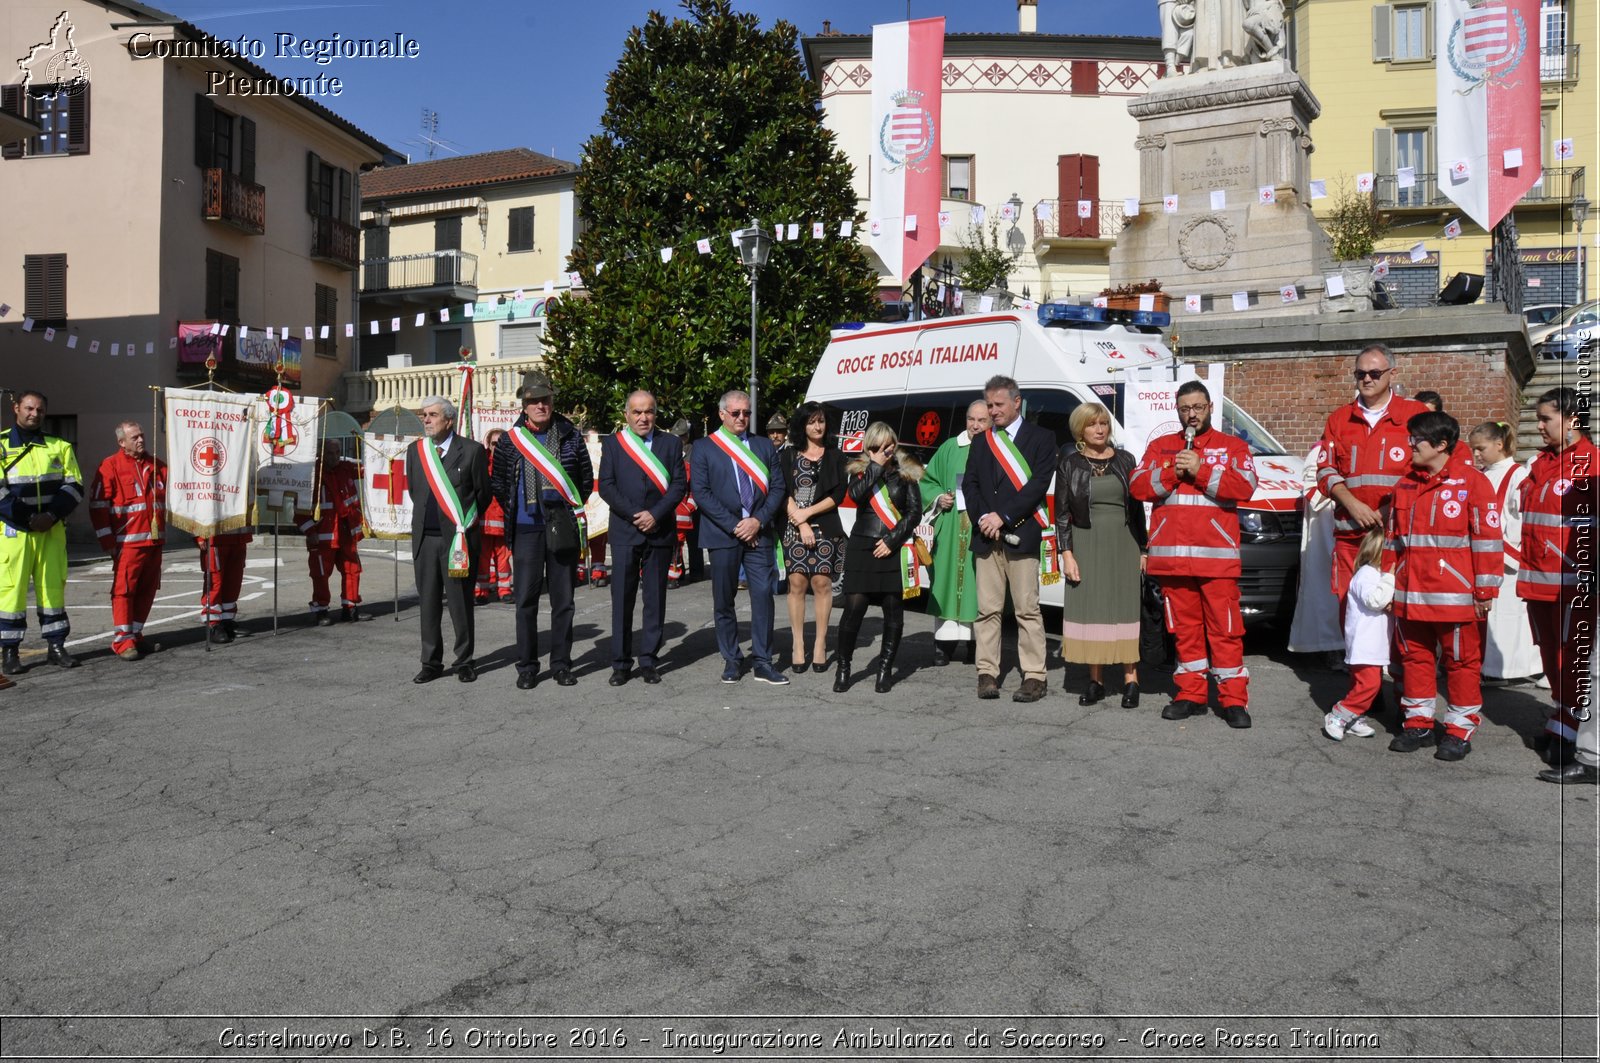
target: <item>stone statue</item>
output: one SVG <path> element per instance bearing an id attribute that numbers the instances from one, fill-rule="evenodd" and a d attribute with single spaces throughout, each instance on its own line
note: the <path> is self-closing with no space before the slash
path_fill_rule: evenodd
<path id="1" fill-rule="evenodd" d="M 1246 62 L 1266 61 L 1278 57 L 1284 51 L 1284 32 L 1285 12 L 1282 0 L 1248 0 L 1247 9 L 1242 25 L 1243 30 L 1250 41 Z"/>
<path id="2" fill-rule="evenodd" d="M 1194 38 L 1195 6 L 1192 0 L 1158 0 L 1161 29 L 1162 51 L 1165 63 L 1164 76 L 1170 77 L 1176 74 L 1178 62 L 1189 63 L 1192 57 Z"/>
<path id="3" fill-rule="evenodd" d="M 1246 0 L 1193 0 L 1195 10 L 1193 36 L 1193 55 L 1190 71 L 1195 72 L 1229 68 L 1245 64 L 1248 41 L 1243 27 Z"/>

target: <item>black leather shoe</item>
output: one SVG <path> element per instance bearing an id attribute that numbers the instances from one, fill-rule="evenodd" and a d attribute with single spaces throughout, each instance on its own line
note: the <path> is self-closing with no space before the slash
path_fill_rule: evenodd
<path id="1" fill-rule="evenodd" d="M 1546 764 L 1554 768 L 1562 768 L 1575 762 L 1576 745 L 1574 741 L 1553 734 L 1545 731 L 1535 742 L 1535 747 Z"/>
<path id="2" fill-rule="evenodd" d="M 210 631 L 210 638 L 213 643 L 220 644 L 230 644 L 236 637 L 220 625 L 212 625 Z"/>
<path id="3" fill-rule="evenodd" d="M 626 669 L 613 669 L 608 681 L 609 686 L 619 687 L 627 683 L 630 677 L 630 672 Z"/>
<path id="4" fill-rule="evenodd" d="M 1236 729 L 1249 729 L 1252 725 L 1252 720 L 1246 708 L 1242 706 L 1226 706 L 1221 709 L 1221 715 L 1229 727 Z"/>
<path id="5" fill-rule="evenodd" d="M 809 663 L 805 660 L 797 658 L 791 662 L 791 670 L 796 674 L 805 674 L 809 669 Z"/>
<path id="6" fill-rule="evenodd" d="M 423 684 L 431 682 L 440 678 L 443 674 L 442 668 L 434 667 L 423 667 L 413 679 L 413 683 L 418 684 Z"/>
<path id="7" fill-rule="evenodd" d="M 1438 739 L 1434 759 L 1442 761 L 1452 762 L 1464 759 L 1471 750 L 1470 741 L 1447 733 Z"/>
<path id="8" fill-rule="evenodd" d="M 813 663 L 812 667 L 812 671 L 819 674 L 827 672 L 827 664 L 825 660 L 820 660 Z"/>
<path id="9" fill-rule="evenodd" d="M 1208 710 L 1204 704 L 1180 700 L 1174 700 L 1164 707 L 1160 714 L 1163 719 L 1174 721 L 1186 719 L 1191 716 L 1202 714 Z"/>
<path id="10" fill-rule="evenodd" d="M 1600 768 L 1575 762 L 1565 766 L 1548 768 L 1538 773 L 1538 779 L 1562 785 L 1583 784 L 1594 785 L 1600 784 Z"/>
<path id="11" fill-rule="evenodd" d="M 1138 683 L 1128 683 L 1121 698 L 1121 707 L 1126 708 L 1137 708 L 1140 702 L 1140 689 Z"/>
<path id="12" fill-rule="evenodd" d="M 6 647 L 0 654 L 0 674 L 9 675 L 22 674 L 25 670 L 20 661 L 19 649 L 13 647 Z"/>
<path id="13" fill-rule="evenodd" d="M 1406 727 L 1393 739 L 1388 747 L 1390 751 L 1405 753 L 1410 753 L 1427 746 L 1433 746 L 1436 741 L 1434 731 L 1431 727 L 1425 728 L 1416 728 Z"/>
<path id="14" fill-rule="evenodd" d="M 475 665 L 471 662 L 459 666 L 456 670 L 457 680 L 463 683 L 470 683 L 475 681 L 478 677 L 478 673 Z"/>
<path id="15" fill-rule="evenodd" d="M 531 690 L 536 686 L 538 677 L 537 671 L 519 672 L 516 681 L 516 687 L 520 690 Z"/>
<path id="16" fill-rule="evenodd" d="M 64 645 L 52 643 L 48 646 L 47 657 L 48 663 L 63 669 L 72 669 L 78 667 L 79 663 L 66 649 Z"/>
<path id="17" fill-rule="evenodd" d="M 644 683 L 652 685 L 661 683 L 661 677 L 657 669 L 651 666 L 642 666 L 639 671 L 640 678 Z"/>
<path id="18" fill-rule="evenodd" d="M 368 621 L 372 619 L 371 614 L 361 612 L 356 606 L 346 606 L 342 608 L 341 615 L 342 620 L 346 623 Z"/>
<path id="19" fill-rule="evenodd" d="M 1090 680 L 1085 691 L 1079 698 L 1079 704 L 1085 706 L 1097 703 L 1105 698 L 1105 688 L 1101 682 Z"/>
<path id="20" fill-rule="evenodd" d="M 944 646 L 940 640 L 935 640 L 933 655 L 933 665 L 941 667 L 949 665 L 950 658 Z"/>
<path id="21" fill-rule="evenodd" d="M 557 684 L 564 687 L 568 687 L 576 685 L 577 679 L 569 669 L 560 669 L 554 672 L 554 678 Z"/>

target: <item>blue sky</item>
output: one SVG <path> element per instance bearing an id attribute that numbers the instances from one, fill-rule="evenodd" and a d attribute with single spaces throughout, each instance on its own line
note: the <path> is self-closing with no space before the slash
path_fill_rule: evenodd
<path id="1" fill-rule="evenodd" d="M 225 39 L 247 38 L 264 42 L 268 54 L 259 63 L 280 77 L 338 76 L 344 83 L 342 95 L 319 97 L 319 101 L 414 160 L 427 157 L 421 126 L 424 108 L 438 113 L 436 158 L 521 145 L 577 162 L 582 144 L 596 129 L 605 105 L 604 86 L 628 33 L 652 8 L 675 16 L 683 11 L 677 3 L 608 0 L 574 3 L 557 0 L 476 0 L 455 4 L 408 0 L 380 3 L 273 3 L 269 0 L 155 0 L 154 5 Z M 755 13 L 766 26 L 782 18 L 797 25 L 803 36 L 820 34 L 824 18 L 842 32 L 867 33 L 874 23 L 943 15 L 951 32 L 1013 32 L 1017 24 L 1015 0 L 964 0 L 942 3 L 919 0 L 849 0 L 838 5 L 794 0 L 735 0 L 736 9 Z M 1158 32 L 1155 0 L 1039 0 L 1039 32 L 1152 36 Z M 273 57 L 277 33 L 299 37 L 390 38 L 401 33 L 418 43 L 417 59 L 338 60 L 321 67 L 307 59 Z"/>

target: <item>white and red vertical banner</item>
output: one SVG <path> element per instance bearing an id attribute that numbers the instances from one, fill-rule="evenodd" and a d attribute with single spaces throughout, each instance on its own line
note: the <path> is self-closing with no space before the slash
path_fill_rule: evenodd
<path id="1" fill-rule="evenodd" d="M 1540 69 L 1540 0 L 1438 0 L 1435 13 L 1437 69 L 1437 166 L 1443 191 L 1485 230 L 1493 229 L 1541 176 Z"/>
<path id="2" fill-rule="evenodd" d="M 942 205 L 941 100 L 945 21 L 942 17 L 879 25 L 873 27 L 872 191 L 871 216 L 890 221 L 869 242 L 889 272 L 904 281 L 937 250 L 941 231 L 933 224 L 920 224 L 908 230 L 903 218 L 935 219 Z"/>
<path id="3" fill-rule="evenodd" d="M 167 512 L 170 525 L 202 538 L 244 527 L 249 519 L 250 481 L 255 467 L 256 397 L 204 390 L 166 388 L 164 395 L 168 475 Z"/>
<path id="4" fill-rule="evenodd" d="M 396 539 L 411 535 L 412 513 L 411 487 L 406 477 L 406 450 L 415 444 L 419 437 L 414 435 L 391 435 L 367 432 L 362 435 L 363 456 L 362 507 L 368 535 L 378 539 Z"/>

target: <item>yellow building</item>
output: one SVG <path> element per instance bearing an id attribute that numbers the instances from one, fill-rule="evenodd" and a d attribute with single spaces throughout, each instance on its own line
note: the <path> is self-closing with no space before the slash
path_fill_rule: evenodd
<path id="1" fill-rule="evenodd" d="M 151 417 L 151 387 L 205 381 L 205 366 L 187 358 L 198 345 L 176 345 L 180 323 L 227 323 L 230 335 L 217 339 L 221 380 L 240 390 L 263 390 L 275 381 L 272 365 L 285 350 L 298 359 L 297 385 L 310 395 L 334 395 L 344 371 L 354 366 L 356 342 L 338 326 L 354 317 L 358 250 L 354 176 L 393 153 L 310 95 L 281 92 L 283 83 L 193 25 L 136 2 L 9 0 L 0 21 L 0 56 L 22 62 L 1 76 L 0 108 L 33 119 L 38 133 L 0 149 L 0 204 L 5 204 L 5 255 L 0 257 L 0 302 L 10 306 L 0 321 L 0 358 L 7 366 L 6 387 L 40 389 L 49 397 L 50 430 L 74 442 L 87 470 L 115 446 L 113 428 L 122 419 Z M 238 325 L 252 329 L 248 345 L 238 344 Z"/>
<path id="2" fill-rule="evenodd" d="M 362 175 L 362 346 L 360 371 L 346 376 L 347 404 L 356 411 L 415 405 L 423 396 L 459 394 L 456 369 L 463 347 L 478 366 L 478 401 L 496 405 L 510 400 L 522 372 L 543 360 L 543 327 L 548 303 L 571 292 L 565 266 L 576 236 L 575 165 L 522 147 L 377 169 Z"/>
<path id="3" fill-rule="evenodd" d="M 1436 140 L 1434 4 L 1423 0 L 1292 0 L 1291 57 L 1324 109 L 1310 131 L 1316 149 L 1311 159 L 1312 176 L 1326 181 L 1330 198 L 1314 204 L 1325 218 L 1342 183 L 1353 191 L 1358 173 L 1374 173 L 1376 202 L 1390 226 L 1378 249 L 1391 266 L 1388 285 L 1401 305 L 1425 305 L 1455 273 L 1485 274 L 1490 235 L 1462 216 L 1440 187 Z M 1570 303 L 1600 294 L 1592 264 L 1600 223 L 1588 220 L 1587 167 L 1597 163 L 1598 72 L 1586 68 L 1597 61 L 1597 10 L 1593 0 L 1541 0 L 1538 47 L 1542 100 L 1544 178 L 1514 210 L 1526 280 L 1523 304 Z M 1400 188 L 1396 174 L 1405 167 L 1415 171 L 1415 186 Z M 1444 227 L 1458 217 L 1463 224 L 1460 238 L 1447 240 Z M 1570 139 L 1572 158 L 1557 158 L 1556 144 Z M 1419 242 L 1428 254 L 1415 264 L 1408 253 Z"/>

